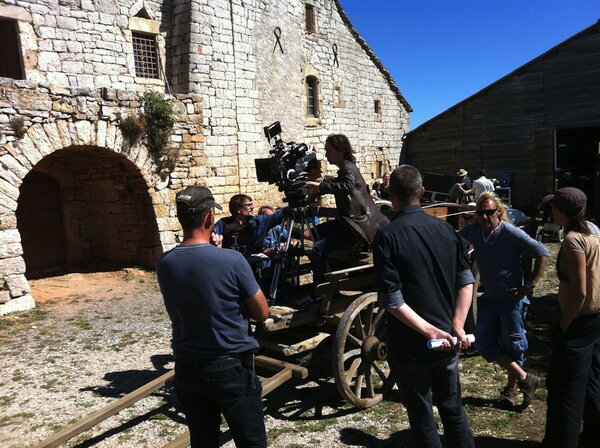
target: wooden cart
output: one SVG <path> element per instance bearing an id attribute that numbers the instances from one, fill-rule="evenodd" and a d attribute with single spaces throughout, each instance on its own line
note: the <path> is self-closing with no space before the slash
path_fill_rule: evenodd
<path id="1" fill-rule="evenodd" d="M 367 408 L 381 402 L 384 396 L 394 385 L 387 362 L 385 311 L 378 306 L 372 260 L 370 253 L 356 252 L 350 257 L 348 253 L 341 255 L 350 266 L 326 274 L 326 282 L 317 286 L 313 291 L 315 296 L 323 296 L 322 300 L 305 309 L 297 309 L 275 305 L 270 307 L 270 314 L 266 321 L 255 325 L 255 335 L 265 352 L 256 358 L 256 369 L 273 375 L 260 373 L 264 396 L 292 378 L 304 379 L 308 376 L 307 368 L 295 362 L 298 358 L 315 351 L 328 339 L 331 343 L 332 374 L 341 397 L 359 408 Z M 105 407 L 70 425 L 39 443 L 34 448 L 51 448 L 56 447 L 107 419 L 121 410 L 165 386 L 174 377 L 171 371 Z M 458 216 L 452 213 L 454 204 L 426 208 L 427 213 L 443 218 Z M 162 448 L 184 448 L 189 446 L 189 433 L 185 432 Z M 335 211 L 331 209 L 321 209 L 320 216 L 335 217 Z M 307 263 L 303 265 L 296 260 L 295 266 L 301 272 L 308 272 L 309 267 Z M 297 286 L 296 294 L 302 294 L 302 286 Z M 291 274 L 298 276 L 298 271 Z"/>

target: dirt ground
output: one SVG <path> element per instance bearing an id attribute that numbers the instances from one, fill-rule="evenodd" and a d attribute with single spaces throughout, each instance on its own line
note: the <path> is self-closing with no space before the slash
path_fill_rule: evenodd
<path id="1" fill-rule="evenodd" d="M 110 403 L 162 374 L 173 366 L 169 343 L 170 325 L 153 272 L 133 268 L 112 272 L 68 275 L 31 281 L 32 293 L 38 304 L 36 309 L 29 312 L 0 318 L 0 355 L 4 361 L 0 366 L 0 447 L 7 448 L 31 446 L 53 433 Z M 269 446 L 290 448 L 358 446 L 367 447 L 410 447 L 406 413 L 394 392 L 380 405 L 362 411 L 352 408 L 340 398 L 332 378 L 326 374 L 303 381 L 290 381 L 264 398 Z M 531 407 L 524 411 L 499 409 L 496 400 L 506 378 L 500 369 L 485 362 L 475 351 L 462 354 L 461 365 L 464 403 L 479 447 L 510 448 L 534 446 L 542 439 L 545 414 L 545 389 L 538 390 Z M 71 447 L 161 447 L 185 431 L 183 415 L 178 411 L 171 390 L 164 388 L 65 444 Z M 556 317 L 556 279 L 551 274 L 546 276 L 531 307 L 530 329 L 538 335 L 531 349 L 528 370 L 544 376 L 548 361 L 550 328 Z M 229 434 L 223 426 L 222 447 L 234 447 Z M 324 364 L 329 364 L 327 349 Z"/>

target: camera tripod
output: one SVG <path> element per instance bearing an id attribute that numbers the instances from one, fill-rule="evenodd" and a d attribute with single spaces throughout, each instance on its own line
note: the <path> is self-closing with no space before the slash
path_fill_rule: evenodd
<path id="1" fill-rule="evenodd" d="M 318 236 L 314 221 L 307 205 L 303 207 L 297 207 L 288 209 L 286 219 L 283 224 L 283 230 L 279 237 L 279 240 L 274 255 L 271 262 L 272 275 L 269 292 L 269 304 L 274 306 L 279 294 L 281 277 L 284 271 L 289 258 L 292 240 L 292 236 L 295 224 L 300 222 L 300 247 L 304 249 L 304 234 L 305 230 L 309 230 L 312 241 L 318 241 Z"/>

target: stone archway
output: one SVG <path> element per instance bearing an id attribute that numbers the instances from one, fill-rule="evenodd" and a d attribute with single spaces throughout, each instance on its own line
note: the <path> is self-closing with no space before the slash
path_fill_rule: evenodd
<path id="1" fill-rule="evenodd" d="M 24 179 L 20 189 L 17 211 L 17 227 L 21 235 L 27 277 L 32 278 L 60 273 L 92 271 L 136 265 L 152 268 L 162 249 L 154 211 L 145 181 L 137 167 L 124 156 L 102 148 L 86 146 L 78 146 L 56 151 L 39 161 Z M 47 225 L 51 229 L 41 229 Z"/>

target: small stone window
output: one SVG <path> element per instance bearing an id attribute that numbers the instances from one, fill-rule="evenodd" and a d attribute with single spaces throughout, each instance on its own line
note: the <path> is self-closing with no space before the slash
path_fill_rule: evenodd
<path id="1" fill-rule="evenodd" d="M 0 19 L 0 59 L 3 63 L 0 63 L 0 77 L 6 77 L 16 79 L 24 79 L 23 70 L 17 22 L 13 20 Z"/>
<path id="2" fill-rule="evenodd" d="M 132 32 L 132 38 L 134 54 L 134 59 L 136 75 L 138 77 L 159 79 L 159 68 L 157 47 L 156 40 L 156 36 L 137 32 Z"/>
<path id="3" fill-rule="evenodd" d="M 375 98 L 374 101 L 374 120 L 377 121 L 381 121 L 382 117 L 382 110 L 381 99 L 379 98 Z"/>
<path id="4" fill-rule="evenodd" d="M 306 32 L 313 35 L 316 31 L 316 14 L 315 7 L 313 1 L 305 1 L 305 22 Z"/>
<path id="5" fill-rule="evenodd" d="M 308 76 L 306 79 L 307 109 L 307 116 L 310 117 L 318 118 L 319 116 L 318 88 L 318 81 L 316 77 L 312 76 Z"/>

